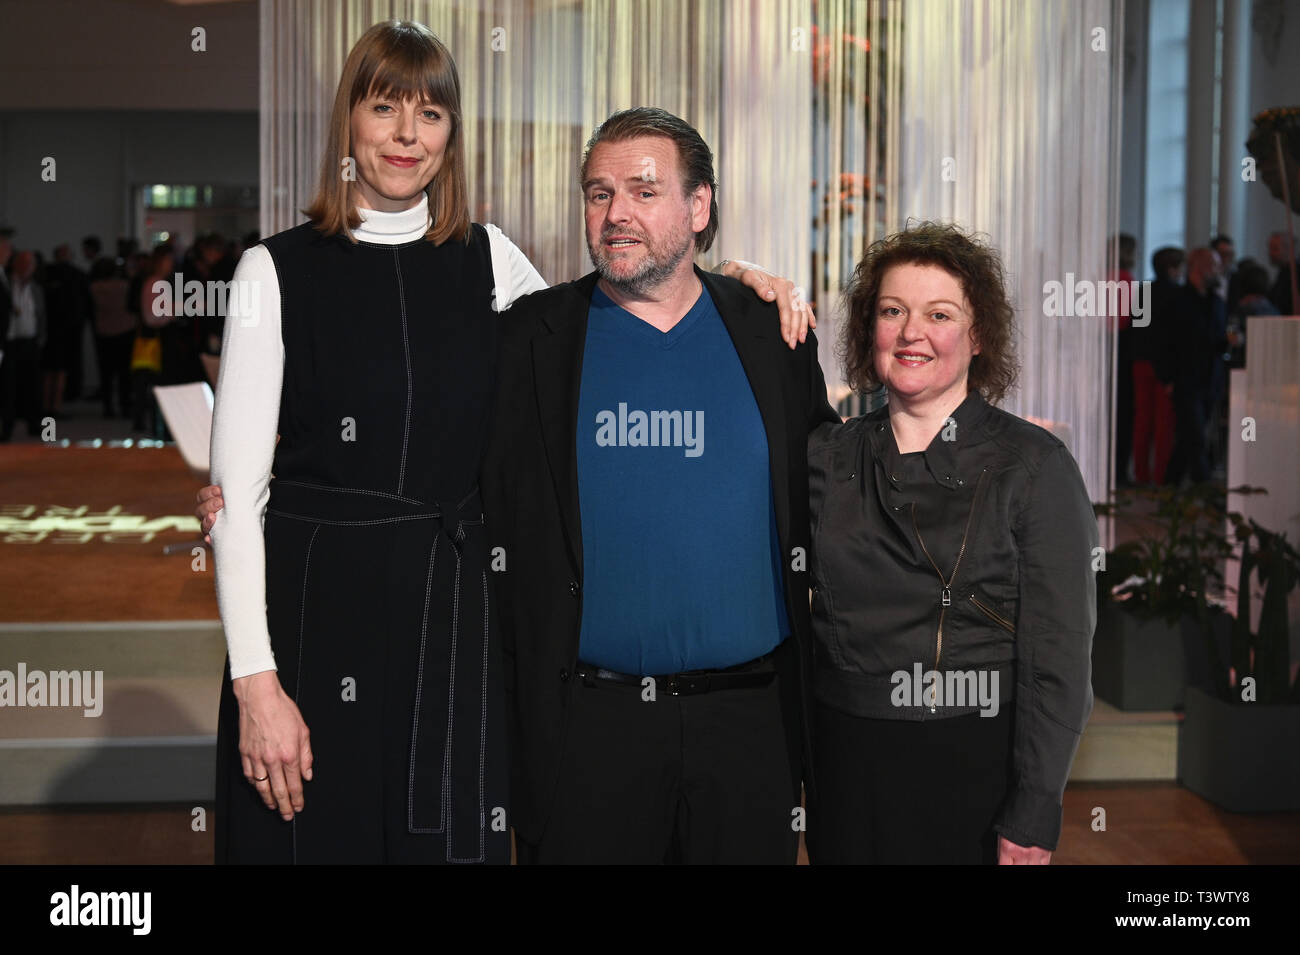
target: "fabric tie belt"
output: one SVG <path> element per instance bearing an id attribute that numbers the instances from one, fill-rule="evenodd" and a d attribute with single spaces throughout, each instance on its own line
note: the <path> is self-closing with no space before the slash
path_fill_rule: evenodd
<path id="1" fill-rule="evenodd" d="M 368 527 L 393 524 L 392 551 L 381 556 L 394 579 L 389 599 L 402 607 L 387 608 L 391 625 L 405 632 L 419 627 L 408 766 L 407 816 L 408 832 L 445 835 L 448 862 L 473 862 L 485 859 L 485 773 L 488 709 L 489 620 L 486 537 L 478 488 L 458 502 L 434 504 L 380 492 L 333 488 L 279 479 L 272 481 L 268 513 L 327 526 Z M 405 605 L 407 595 L 418 604 Z"/>

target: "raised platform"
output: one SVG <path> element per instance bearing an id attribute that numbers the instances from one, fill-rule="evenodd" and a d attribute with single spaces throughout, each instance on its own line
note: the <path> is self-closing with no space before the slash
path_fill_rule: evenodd
<path id="1" fill-rule="evenodd" d="M 1177 744 L 1181 714 L 1174 712 L 1124 712 L 1098 698 L 1077 751 L 1070 777 L 1070 782 L 1153 781 L 1171 781 L 1177 778 Z"/>
<path id="2" fill-rule="evenodd" d="M 16 673 L 19 660 L 27 672 L 78 672 L 80 693 L 48 694 L 45 706 L 5 706 L 0 712 L 0 806 L 189 801 L 195 804 L 212 801 L 217 704 L 225 652 L 222 628 L 214 620 L 118 623 L 0 624 L 0 669 Z"/>
<path id="3" fill-rule="evenodd" d="M 164 546 L 197 539 L 198 523 L 191 514 L 198 483 L 173 446 L 83 447 L 28 443 L 0 448 L 0 671 L 65 671 L 91 675 L 85 690 L 101 680 L 97 716 L 86 716 L 86 706 L 2 706 L 0 714 L 0 806 L 211 800 L 215 727 L 224 648 L 213 587 L 210 553 L 164 555 Z"/>

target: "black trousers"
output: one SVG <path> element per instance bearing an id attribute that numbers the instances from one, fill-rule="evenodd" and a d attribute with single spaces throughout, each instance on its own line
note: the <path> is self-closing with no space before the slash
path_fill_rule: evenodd
<path id="1" fill-rule="evenodd" d="M 994 718 L 973 714 L 920 722 L 856 717 L 819 703 L 814 704 L 813 745 L 818 800 L 809 809 L 807 838 L 812 864 L 996 864 L 998 836 L 991 827 L 1011 785 L 1010 762 L 1014 704 L 1005 704 Z"/>
<path id="2" fill-rule="evenodd" d="M 763 863 L 793 865 L 797 856 L 796 810 L 799 806 L 799 774 L 791 768 L 779 697 L 778 675 L 765 687 L 719 690 L 692 696 L 657 695 L 653 702 L 644 700 L 641 687 L 576 678 L 556 798 L 543 836 L 537 845 L 518 840 L 517 851 L 520 864 L 622 863 L 639 864 Z"/>
<path id="3" fill-rule="evenodd" d="M 1166 483 L 1177 487 L 1184 475 L 1189 475 L 1193 483 L 1205 482 L 1209 477 L 1209 468 L 1206 444 L 1210 396 L 1208 392 L 1180 389 L 1176 386 L 1174 401 L 1176 420 L 1176 434 L 1174 446 L 1166 473 Z"/>
<path id="4" fill-rule="evenodd" d="M 39 436 L 41 428 L 40 353 L 36 338 L 19 338 L 0 344 L 4 354 L 0 362 L 0 439 L 8 440 L 12 434 L 15 418 L 22 418 L 26 423 L 29 436 Z"/>
<path id="5" fill-rule="evenodd" d="M 117 397 L 118 407 L 123 414 L 129 413 L 132 402 L 132 385 L 130 365 L 135 333 L 130 331 L 116 335 L 97 336 L 96 340 L 103 407 L 106 415 L 115 414 L 114 398 Z"/>

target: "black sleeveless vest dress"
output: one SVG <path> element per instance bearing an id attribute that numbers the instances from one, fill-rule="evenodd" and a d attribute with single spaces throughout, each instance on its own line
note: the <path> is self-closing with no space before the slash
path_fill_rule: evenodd
<path id="1" fill-rule="evenodd" d="M 380 245 L 324 236 L 306 224 L 266 239 L 279 279 L 285 360 L 277 445 L 265 524 L 268 622 L 281 685 L 298 705 L 311 735 L 314 780 L 304 783 L 305 809 L 290 823 L 266 807 L 241 771 L 238 712 L 227 665 L 220 706 L 215 831 L 218 863 L 509 863 L 503 667 L 488 603 L 489 553 L 477 483 L 491 412 L 500 318 L 490 308 L 493 279 L 487 233 L 475 224 L 471 240 Z"/>

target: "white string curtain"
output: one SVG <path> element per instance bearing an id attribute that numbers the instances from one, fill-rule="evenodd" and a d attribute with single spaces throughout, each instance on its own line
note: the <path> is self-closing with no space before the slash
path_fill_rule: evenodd
<path id="1" fill-rule="evenodd" d="M 845 415 L 868 410 L 867 405 L 844 384 L 842 370 L 834 354 L 841 323 L 840 295 L 869 244 L 896 227 L 897 169 L 888 163 L 897 150 L 897 90 L 902 6 L 899 0 L 819 0 L 814 4 L 815 44 L 813 72 L 812 176 L 813 198 L 813 299 L 818 307 L 818 340 L 829 393 Z"/>
<path id="2" fill-rule="evenodd" d="M 1021 361 L 1019 388 L 1003 405 L 1015 414 L 1054 422 L 1076 458 L 1093 501 L 1107 498 L 1112 468 L 1114 335 L 1107 318 L 1049 317 L 1044 310 L 1044 283 L 1105 280 L 1107 236 L 1118 227 L 1118 150 L 1122 0 L 925 0 L 904 4 L 900 217 L 952 221 L 988 235 L 1003 256 L 1020 325 L 1018 348 Z"/>
<path id="3" fill-rule="evenodd" d="M 613 111 L 635 105 L 659 105 L 694 125 L 714 150 L 722 228 L 705 263 L 743 256 L 808 284 L 810 253 L 808 228 L 810 53 L 795 31 L 811 26 L 810 0 L 290 0 L 261 0 L 261 150 L 262 230 L 267 235 L 298 224 L 315 187 L 332 98 L 348 50 L 368 27 L 384 19 L 414 19 L 427 25 L 453 53 L 461 78 L 473 219 L 499 224 L 552 283 L 575 278 L 588 270 L 577 178 L 582 148 L 595 127 Z"/>

